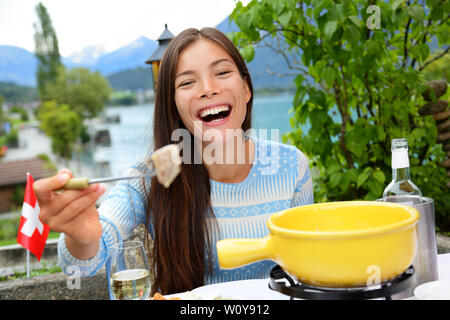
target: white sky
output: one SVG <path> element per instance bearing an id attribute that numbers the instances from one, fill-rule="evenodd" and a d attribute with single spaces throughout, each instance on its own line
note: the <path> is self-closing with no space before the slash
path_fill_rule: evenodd
<path id="1" fill-rule="evenodd" d="M 143 36 L 156 40 L 164 29 L 164 24 L 168 23 L 168 29 L 175 35 L 189 27 L 213 27 L 220 23 L 235 8 L 236 0 L 40 0 L 47 9 L 58 37 L 60 52 L 65 57 L 90 45 L 102 45 L 108 51 L 114 50 Z M 0 0 L 0 45 L 11 45 L 34 51 L 34 32 L 33 23 L 37 22 L 35 7 L 39 0 Z M 246 5 L 250 0 L 243 0 Z"/>

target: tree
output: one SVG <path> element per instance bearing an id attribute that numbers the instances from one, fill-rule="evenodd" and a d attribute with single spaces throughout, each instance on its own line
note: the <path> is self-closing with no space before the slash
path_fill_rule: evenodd
<path id="1" fill-rule="evenodd" d="M 450 230 L 450 194 L 446 186 L 447 176 L 444 169 L 438 165 L 445 157 L 441 144 L 436 144 L 437 128 L 431 116 L 419 117 L 418 107 L 423 104 L 422 93 L 426 90 L 424 72 L 433 63 L 449 54 L 449 22 L 450 2 L 443 0 L 392 0 L 379 2 L 356 0 L 251 0 L 246 7 L 238 2 L 231 16 L 241 31 L 229 35 L 249 62 L 254 54 L 253 46 L 266 38 L 280 37 L 288 47 L 285 52 L 294 52 L 301 56 L 299 63 L 288 62 L 295 74 L 296 94 L 293 102 L 292 131 L 283 138 L 305 152 L 311 160 L 315 172 L 315 198 L 317 202 L 360 199 L 373 200 L 381 197 L 384 188 L 391 176 L 390 159 L 390 142 L 392 138 L 407 137 L 410 150 L 411 175 L 413 179 L 425 195 L 435 199 L 438 220 Z M 436 39 L 443 50 L 438 56 L 430 57 L 430 39 Z M 300 127 L 309 121 L 311 128 L 306 135 Z"/>
<path id="2" fill-rule="evenodd" d="M 68 104 L 59 104 L 55 101 L 46 101 L 41 107 L 38 115 L 41 122 L 41 129 L 51 138 L 52 144 L 52 151 L 58 155 L 66 159 L 71 159 L 72 151 L 76 141 L 80 135 L 81 129 L 81 120 L 77 113 L 72 110 Z"/>
<path id="3" fill-rule="evenodd" d="M 60 67 L 57 72 L 57 76 L 53 82 L 47 83 L 44 89 L 45 95 L 50 99 L 55 100 L 61 104 L 68 104 L 79 115 L 81 119 L 85 119 L 95 117 L 103 110 L 106 102 L 109 98 L 111 90 L 107 80 L 98 72 L 92 72 L 88 69 L 84 68 L 75 68 L 70 70 Z"/>
<path id="4" fill-rule="evenodd" d="M 4 112 L 3 111 L 3 98 L 0 94 L 0 127 L 3 125 Z M 2 128 L 0 128 L 0 131 L 1 133 Z"/>
<path id="5" fill-rule="evenodd" d="M 56 78 L 58 70 L 62 65 L 60 59 L 61 59 L 59 51 L 58 40 L 49 15 L 45 6 L 40 3 L 36 6 L 36 11 L 38 18 L 38 23 L 34 23 L 35 35 L 34 33 L 35 49 L 35 54 L 38 61 L 37 74 L 36 72 L 38 89 L 41 101 L 49 100 L 45 95 L 44 88 L 47 83 L 54 80 Z"/>
<path id="6" fill-rule="evenodd" d="M 4 120 L 3 102 L 3 98 L 0 94 L 0 136 L 3 136 L 4 132 L 4 124 L 5 118 Z M 2 141 L 6 139 L 3 137 L 1 138 L 0 139 L 0 155 L 3 154 L 2 147 L 3 147 L 2 142 Z"/>
<path id="7" fill-rule="evenodd" d="M 429 80 L 436 80 L 445 79 L 449 84 L 450 80 L 450 54 L 445 54 L 442 58 L 437 60 L 432 63 L 425 69 L 424 70 L 426 79 Z M 439 51 L 435 53 L 430 55 L 430 58 L 433 58 L 439 56 L 442 52 L 443 51 Z"/>

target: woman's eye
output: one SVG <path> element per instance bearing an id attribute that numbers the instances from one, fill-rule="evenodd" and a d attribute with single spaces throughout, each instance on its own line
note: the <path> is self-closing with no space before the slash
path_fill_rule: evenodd
<path id="1" fill-rule="evenodd" d="M 225 75 L 231 72 L 232 71 L 224 70 L 226 71 L 222 71 L 217 74 L 218 75 L 220 76 Z"/>
<path id="2" fill-rule="evenodd" d="M 189 85 L 193 83 L 193 81 L 185 81 L 181 83 L 177 86 L 180 87 L 184 87 Z"/>

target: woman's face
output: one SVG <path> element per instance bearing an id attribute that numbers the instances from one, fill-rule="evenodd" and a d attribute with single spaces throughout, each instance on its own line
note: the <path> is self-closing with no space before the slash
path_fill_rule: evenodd
<path id="1" fill-rule="evenodd" d="M 188 130 L 198 138 L 203 139 L 204 135 L 214 136 L 215 142 L 225 141 L 227 129 L 240 129 L 246 115 L 247 103 L 251 97 L 251 93 L 246 82 L 242 77 L 236 65 L 230 55 L 223 49 L 212 41 L 205 39 L 199 39 L 190 45 L 181 52 L 176 70 L 175 87 L 175 102 L 182 121 Z"/>

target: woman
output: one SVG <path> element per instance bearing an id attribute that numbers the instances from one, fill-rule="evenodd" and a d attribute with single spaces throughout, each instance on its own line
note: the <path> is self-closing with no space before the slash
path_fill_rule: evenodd
<path id="1" fill-rule="evenodd" d="M 94 275 L 105 263 L 111 246 L 118 241 L 125 240 L 139 224 L 144 223 L 153 242 L 150 254 L 154 279 L 152 290 L 165 294 L 185 291 L 209 283 L 256 278 L 267 278 L 274 263 L 269 260 L 230 270 L 221 270 L 218 264 L 215 243 L 221 238 L 262 237 L 269 233 L 265 223 L 270 215 L 285 208 L 313 203 L 312 184 L 306 157 L 295 147 L 247 136 L 251 123 L 253 91 L 250 76 L 244 61 L 236 48 L 224 34 L 214 28 L 186 29 L 172 40 L 162 59 L 157 84 L 154 115 L 154 144 L 155 150 L 173 142 L 175 137 L 182 138 L 181 146 L 183 162 L 180 174 L 167 189 L 153 179 L 134 180 L 118 183 L 109 193 L 97 211 L 94 203 L 104 191 L 103 186 L 93 185 L 83 190 L 68 190 L 59 195 L 53 192 L 65 184 L 71 173 L 66 169 L 60 171 L 57 176 L 35 182 L 34 189 L 41 209 L 40 218 L 53 230 L 62 232 L 58 246 L 60 264 L 64 270 L 71 265 L 78 265 L 83 275 Z M 144 161 L 132 169 L 143 173 L 149 169 L 148 161 Z"/>

